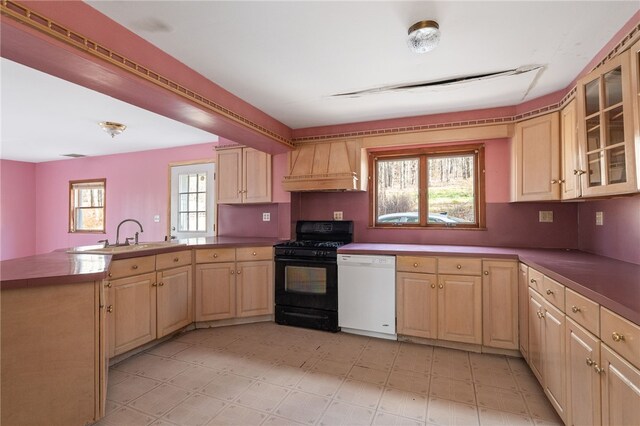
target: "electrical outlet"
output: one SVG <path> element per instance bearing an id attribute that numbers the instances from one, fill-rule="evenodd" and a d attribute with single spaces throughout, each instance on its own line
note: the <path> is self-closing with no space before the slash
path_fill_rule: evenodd
<path id="1" fill-rule="evenodd" d="M 155 223 L 159 223 L 160 221 L 160 215 L 155 215 L 153 219 L 153 220 Z"/>
<path id="2" fill-rule="evenodd" d="M 599 211 L 595 213 L 595 217 L 596 225 L 598 226 L 602 226 L 603 224 L 603 212 Z"/>
<path id="3" fill-rule="evenodd" d="M 334 211 L 333 214 L 333 219 L 336 220 L 343 220 L 343 212 L 341 211 Z"/>
<path id="4" fill-rule="evenodd" d="M 264 212 L 262 215 L 262 220 L 266 222 L 266 221 L 270 221 L 270 213 L 268 212 Z"/>
<path id="5" fill-rule="evenodd" d="M 539 222 L 542 222 L 549 223 L 553 222 L 553 211 L 539 211 Z"/>

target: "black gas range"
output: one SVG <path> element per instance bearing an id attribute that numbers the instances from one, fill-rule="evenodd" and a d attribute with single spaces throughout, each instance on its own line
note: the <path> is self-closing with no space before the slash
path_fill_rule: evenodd
<path id="1" fill-rule="evenodd" d="M 337 248 L 353 241 L 353 221 L 298 221 L 296 225 L 296 240 L 278 244 L 275 248 L 275 319 L 276 323 L 338 332 L 338 311 Z"/>

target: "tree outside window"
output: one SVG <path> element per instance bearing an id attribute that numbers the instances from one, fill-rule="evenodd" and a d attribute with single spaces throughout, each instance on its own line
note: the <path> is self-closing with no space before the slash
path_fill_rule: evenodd
<path id="1" fill-rule="evenodd" d="M 93 180 L 69 181 L 70 195 L 70 205 L 69 232 L 105 233 L 105 207 L 106 179 L 91 179 Z"/>

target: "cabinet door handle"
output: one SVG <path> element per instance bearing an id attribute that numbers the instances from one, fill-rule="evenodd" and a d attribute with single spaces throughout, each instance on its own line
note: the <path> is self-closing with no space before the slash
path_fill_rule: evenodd
<path id="1" fill-rule="evenodd" d="M 436 287 L 436 285 L 432 283 L 431 286 L 431 288 L 435 289 Z"/>
<path id="2" fill-rule="evenodd" d="M 418 263 L 414 263 L 413 265 L 416 269 L 418 267 Z"/>
<path id="3" fill-rule="evenodd" d="M 442 284 L 440 284 L 439 287 L 441 289 L 443 289 L 444 285 Z"/>
<path id="4" fill-rule="evenodd" d="M 112 277 L 112 273 L 108 273 L 108 277 Z"/>
<path id="5" fill-rule="evenodd" d="M 138 265 L 135 265 L 135 263 L 132 267 L 133 270 L 137 270 L 138 269 Z"/>
<path id="6" fill-rule="evenodd" d="M 595 362 L 590 358 L 588 356 L 586 359 L 586 365 L 590 367 L 594 365 Z"/>
<path id="7" fill-rule="evenodd" d="M 164 286 L 164 284 L 165 283 L 161 282 L 157 285 L 162 286 Z"/>
<path id="8" fill-rule="evenodd" d="M 533 284 L 534 284 L 538 282 L 536 280 L 532 278 L 531 280 L 530 278 L 530 282 Z"/>
<path id="9" fill-rule="evenodd" d="M 594 362 L 594 367 L 593 365 L 594 370 L 597 374 L 601 374 L 604 373 L 604 369 L 599 367 L 597 363 L 596 365 Z"/>
<path id="10" fill-rule="evenodd" d="M 179 262 L 179 258 L 177 257 L 173 259 L 173 262 Z"/>
<path id="11" fill-rule="evenodd" d="M 217 252 L 216 254 L 215 252 L 213 255 L 213 258 L 217 258 L 218 256 Z"/>
<path id="12" fill-rule="evenodd" d="M 560 184 L 564 184 L 565 182 L 565 180 L 563 179 L 561 179 L 557 182 Z"/>
<path id="13" fill-rule="evenodd" d="M 578 307 L 574 305 L 571 308 L 572 312 L 575 313 L 581 312 L 581 308 Z"/>
<path id="14" fill-rule="evenodd" d="M 554 293 L 554 291 L 550 289 L 547 289 L 546 292 L 547 295 L 553 295 Z"/>
<path id="15" fill-rule="evenodd" d="M 113 311 L 113 306 L 111 305 L 109 305 L 106 310 L 107 310 L 108 313 L 112 313 Z"/>
<path id="16" fill-rule="evenodd" d="M 229 272 L 233 275 L 236 273 L 234 272 L 236 271 L 232 270 Z"/>
<path id="17" fill-rule="evenodd" d="M 560 182 L 559 181 L 555 179 L 552 179 L 550 183 L 552 184 L 556 184 Z"/>
<path id="18" fill-rule="evenodd" d="M 625 337 L 623 334 L 615 332 L 613 332 L 612 335 L 612 339 L 616 342 L 625 341 Z"/>
<path id="19" fill-rule="evenodd" d="M 110 282 L 105 286 L 108 288 L 112 288 L 112 283 Z"/>
<path id="20" fill-rule="evenodd" d="M 484 271 L 484 275 L 489 275 L 489 271 Z"/>
<path id="21" fill-rule="evenodd" d="M 545 314 L 543 312 L 539 311 L 537 311 L 537 316 L 541 319 L 545 317 Z"/>
<path id="22" fill-rule="evenodd" d="M 152 287 L 157 287 L 157 283 L 152 283 Z"/>
<path id="23" fill-rule="evenodd" d="M 457 269 L 461 269 L 462 267 L 462 265 L 458 264 L 457 267 Z"/>
<path id="24" fill-rule="evenodd" d="M 241 273 L 241 270 L 237 270 L 236 273 L 238 275 L 242 274 Z"/>
<path id="25" fill-rule="evenodd" d="M 252 255 L 255 256 L 258 254 L 254 251 L 253 253 L 252 251 Z"/>

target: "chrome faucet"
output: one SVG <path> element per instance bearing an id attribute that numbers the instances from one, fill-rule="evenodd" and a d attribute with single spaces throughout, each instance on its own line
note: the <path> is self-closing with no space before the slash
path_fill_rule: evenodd
<path id="1" fill-rule="evenodd" d="M 116 246 L 119 245 L 119 235 L 120 227 L 126 222 L 133 222 L 137 223 L 140 228 L 140 232 L 144 232 L 142 226 L 140 222 L 134 219 L 126 219 L 122 221 L 121 221 L 117 227 L 116 242 Z M 135 243 L 137 246 L 138 242 L 138 237 L 139 233 L 137 231 L 135 234 Z M 124 245 L 129 245 L 129 238 L 126 239 L 126 244 Z"/>

